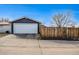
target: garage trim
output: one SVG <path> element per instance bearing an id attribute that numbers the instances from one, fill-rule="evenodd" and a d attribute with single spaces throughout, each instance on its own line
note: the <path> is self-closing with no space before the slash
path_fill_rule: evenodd
<path id="1" fill-rule="evenodd" d="M 37 34 L 41 33 L 39 32 L 39 24 L 41 23 L 28 18 L 26 18 L 25 17 L 14 21 L 15 21 L 11 22 L 11 29 L 12 31 L 11 32 L 12 32 L 12 34 L 15 34 L 14 32 L 14 23 L 27 23 L 27 24 L 30 23 L 30 24 L 38 24 L 37 26 L 38 26 L 38 31 Z M 30 33 L 26 33 L 26 34 L 30 34 Z M 34 34 L 32 33 L 32 34 Z M 17 34 L 17 33 L 16 33 Z"/>

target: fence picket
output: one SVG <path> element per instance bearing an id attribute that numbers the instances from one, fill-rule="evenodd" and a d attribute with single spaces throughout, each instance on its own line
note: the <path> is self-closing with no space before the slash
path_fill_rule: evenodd
<path id="1" fill-rule="evenodd" d="M 65 27 L 67 28 L 61 27 L 63 28 L 53 27 L 46 27 L 42 26 L 41 28 L 40 26 L 40 33 L 41 37 L 46 38 L 44 39 L 48 38 L 52 38 L 50 39 L 58 38 L 56 39 L 60 38 L 64 38 L 63 37 L 71 39 L 69 38 L 79 38 L 79 28 L 74 28 L 70 27 L 70 28 Z"/>

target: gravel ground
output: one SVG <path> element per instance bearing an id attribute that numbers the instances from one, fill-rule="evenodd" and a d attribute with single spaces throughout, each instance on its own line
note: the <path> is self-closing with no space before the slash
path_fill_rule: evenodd
<path id="1" fill-rule="evenodd" d="M 51 55 L 49 54 L 56 55 L 78 55 L 79 53 L 79 41 L 72 41 L 58 40 L 40 40 L 29 38 L 28 40 L 26 36 L 21 36 L 23 37 L 11 34 L 9 35 L 8 35 L 4 37 L 0 38 L 0 54 L 3 55 Z"/>

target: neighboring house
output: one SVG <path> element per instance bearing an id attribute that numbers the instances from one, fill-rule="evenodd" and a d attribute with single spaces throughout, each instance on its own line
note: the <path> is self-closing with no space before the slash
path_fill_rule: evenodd
<path id="1" fill-rule="evenodd" d="M 9 21 L 7 20 L 0 20 L 0 33 L 11 33 L 11 25 Z"/>
<path id="2" fill-rule="evenodd" d="M 40 23 L 31 19 L 25 17 L 20 19 L 19 19 L 12 22 L 11 21 L 11 26 L 12 34 L 38 34 L 39 32 L 39 25 Z"/>

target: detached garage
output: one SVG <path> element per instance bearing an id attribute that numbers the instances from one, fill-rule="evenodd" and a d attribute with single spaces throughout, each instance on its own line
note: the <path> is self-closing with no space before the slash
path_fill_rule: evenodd
<path id="1" fill-rule="evenodd" d="M 16 20 L 11 23 L 12 24 L 11 28 L 12 30 L 12 34 L 38 34 L 39 32 L 39 22 L 33 20 L 28 18 L 23 18 Z"/>

